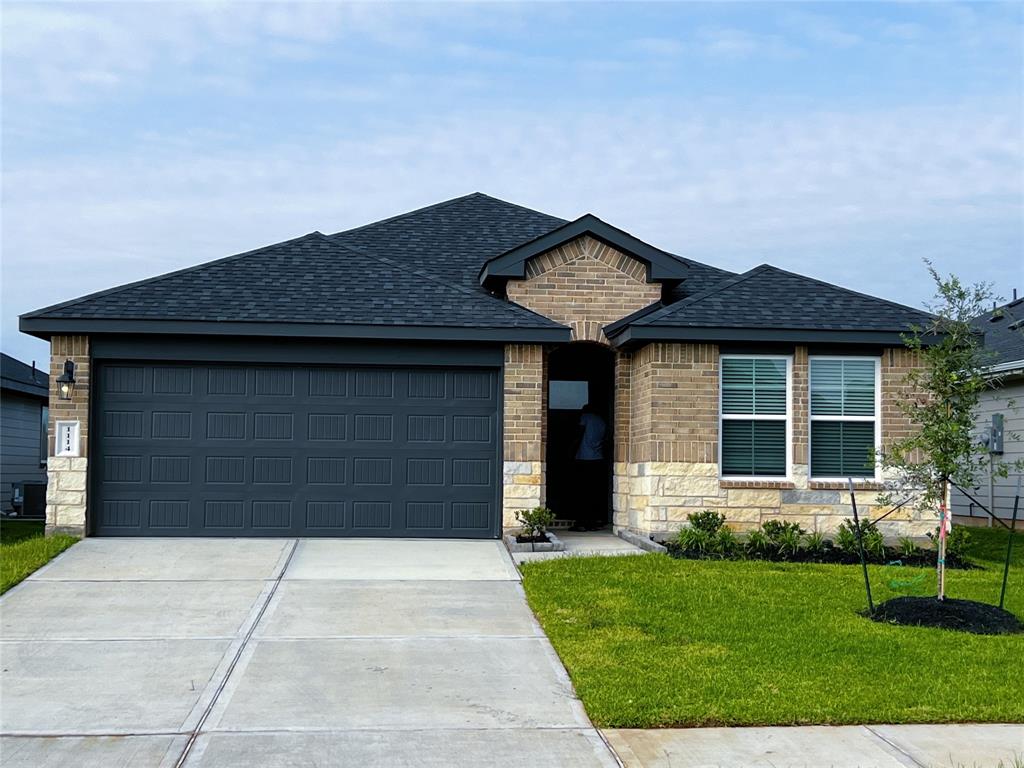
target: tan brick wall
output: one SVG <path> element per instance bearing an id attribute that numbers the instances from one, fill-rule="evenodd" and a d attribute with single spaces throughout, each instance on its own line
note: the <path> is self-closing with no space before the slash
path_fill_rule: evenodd
<path id="1" fill-rule="evenodd" d="M 642 263 L 588 236 L 584 236 L 530 260 L 527 264 L 525 279 L 508 281 L 506 289 L 510 300 L 570 327 L 574 340 L 607 343 L 602 328 L 610 323 L 660 300 L 661 285 L 646 283 L 646 268 Z"/>
<path id="2" fill-rule="evenodd" d="M 700 463 L 717 462 L 718 418 L 718 347 L 712 344 L 651 343 L 633 354 L 629 461 L 676 461 Z"/>
<path id="3" fill-rule="evenodd" d="M 900 407 L 899 402 L 913 402 L 924 397 L 922 392 L 916 390 L 905 380 L 911 370 L 922 365 L 920 355 L 914 351 L 906 348 L 891 348 L 884 350 L 880 363 L 881 389 L 882 444 L 884 448 L 896 441 L 910 436 L 913 432 L 913 426 L 910 420 Z"/>
<path id="4" fill-rule="evenodd" d="M 546 353 L 541 345 L 506 345 L 505 354 L 503 416 L 503 527 L 510 528 L 516 525 L 514 514 L 516 510 L 533 508 L 545 502 L 544 466 L 547 401 L 546 384 Z"/>
<path id="5" fill-rule="evenodd" d="M 47 532 L 66 531 L 81 535 L 84 531 L 87 500 L 87 463 L 89 426 L 90 366 L 89 344 L 87 336 L 54 336 L 51 340 L 48 445 L 48 477 L 46 523 Z M 78 421 L 80 425 L 80 457 L 54 457 L 54 440 L 57 421 Z M 66 359 L 71 359 L 75 364 L 76 384 L 71 401 L 60 400 L 57 393 L 56 378 L 62 375 Z"/>

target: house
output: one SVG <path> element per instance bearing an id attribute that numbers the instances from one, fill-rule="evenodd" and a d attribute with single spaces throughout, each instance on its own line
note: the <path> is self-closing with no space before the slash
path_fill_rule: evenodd
<path id="1" fill-rule="evenodd" d="M 869 458 L 875 448 L 908 433 L 910 426 L 898 407 L 915 356 L 902 345 L 901 333 L 928 317 L 917 310 L 766 265 L 737 274 L 668 253 L 588 214 L 571 222 L 480 194 L 472 194 L 337 234 L 320 232 L 58 304 L 21 316 L 20 330 L 51 341 L 51 373 L 63 379 L 67 399 L 50 399 L 56 450 L 50 459 L 49 527 L 105 536 L 313 536 L 498 537 L 518 510 L 548 503 L 560 517 L 577 518 L 581 491 L 595 489 L 615 527 L 646 535 L 675 530 L 695 511 L 719 508 L 738 529 L 781 516 L 827 532 L 850 514 L 846 477 L 855 476 L 869 505 L 880 480 Z M 598 478 L 584 488 L 575 463 L 580 408 L 586 402 L 606 420 L 608 449 Z M 934 515 L 906 506 L 886 521 L 895 531 L 920 533 L 934 526 Z"/>
<path id="2" fill-rule="evenodd" d="M 48 377 L 45 373 L 6 354 L 0 353 L 0 513 L 31 516 L 32 512 L 41 512 L 47 478 Z M 14 493 L 15 483 L 19 489 L 17 498 Z"/>
<path id="3" fill-rule="evenodd" d="M 977 485 L 967 490 L 975 500 L 1006 520 L 1011 518 L 1020 470 L 1011 465 L 1024 459 L 1024 298 L 1017 298 L 1015 289 L 1013 300 L 976 318 L 974 324 L 984 336 L 984 345 L 992 358 L 986 372 L 993 387 L 982 394 L 977 414 L 977 429 L 980 436 L 990 435 L 994 416 L 1001 416 L 1003 436 L 1002 452 L 993 458 L 1010 465 L 1007 478 L 1000 478 L 996 472 L 986 471 L 976 479 Z M 954 488 L 951 501 L 955 521 L 963 524 L 990 525 L 990 516 L 962 492 Z M 1019 526 L 1024 528 L 1024 506 L 1019 511 Z"/>

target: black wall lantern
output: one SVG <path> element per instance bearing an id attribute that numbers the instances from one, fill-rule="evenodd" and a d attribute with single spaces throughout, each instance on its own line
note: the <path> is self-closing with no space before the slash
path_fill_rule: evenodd
<path id="1" fill-rule="evenodd" d="M 70 401 L 75 387 L 75 376 L 74 378 L 75 365 L 72 360 L 67 359 L 64 364 L 64 371 L 62 375 L 57 378 L 58 396 L 60 400 Z"/>

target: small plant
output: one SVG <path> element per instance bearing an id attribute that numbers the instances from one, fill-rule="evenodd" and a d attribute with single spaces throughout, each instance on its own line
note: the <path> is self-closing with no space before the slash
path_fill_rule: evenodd
<path id="1" fill-rule="evenodd" d="M 884 538 L 874 523 L 866 520 L 860 522 L 860 530 L 862 537 L 866 560 L 878 562 L 884 561 L 885 555 Z M 837 531 L 835 541 L 836 546 L 848 556 L 859 558 L 857 527 L 852 520 L 844 520 Z"/>
<path id="2" fill-rule="evenodd" d="M 783 527 L 778 533 L 774 539 L 774 543 L 780 556 L 787 559 L 796 557 L 800 550 L 803 537 L 802 530 L 799 525 Z"/>
<path id="3" fill-rule="evenodd" d="M 676 537 L 676 543 L 682 551 L 692 555 L 701 556 L 705 556 L 712 550 L 713 542 L 713 536 L 704 529 L 692 527 L 684 527 L 679 530 Z"/>
<path id="4" fill-rule="evenodd" d="M 725 522 L 725 515 L 711 510 L 705 510 L 698 513 L 689 514 L 688 519 L 690 526 L 694 529 L 701 530 L 711 534 L 717 534 L 723 529 Z"/>
<path id="5" fill-rule="evenodd" d="M 912 538 L 908 537 L 900 537 L 898 544 L 898 550 L 902 558 L 910 558 L 917 555 L 919 548 Z"/>
<path id="6" fill-rule="evenodd" d="M 529 510 L 519 510 L 515 512 L 515 518 L 521 527 L 523 536 L 533 538 L 538 538 L 543 537 L 546 533 L 547 528 L 553 521 L 555 517 L 553 513 L 549 508 L 539 506 Z"/>
<path id="7" fill-rule="evenodd" d="M 808 555 L 814 558 L 818 558 L 824 555 L 826 547 L 826 541 L 824 535 L 820 532 L 813 532 L 808 534 L 804 538 L 804 547 Z"/>
<path id="8" fill-rule="evenodd" d="M 804 529 L 797 523 L 777 520 L 769 520 L 762 523 L 761 528 L 764 533 L 772 540 L 777 542 L 790 531 L 794 531 L 801 536 L 805 533 Z"/>
<path id="9" fill-rule="evenodd" d="M 742 549 L 739 539 L 736 535 L 730 528 L 723 526 L 717 532 L 714 542 L 715 553 L 723 558 L 731 558 L 735 557 L 741 553 Z"/>
<path id="10" fill-rule="evenodd" d="M 746 550 L 750 555 L 760 558 L 767 558 L 773 555 L 776 551 L 776 547 L 769 536 L 764 531 L 762 527 L 751 531 L 748 535 L 746 541 Z"/>
<path id="11" fill-rule="evenodd" d="M 963 562 L 966 556 L 966 552 L 969 544 L 970 534 L 967 527 L 957 525 L 953 526 L 946 538 L 946 556 L 948 560 Z M 939 534 L 938 527 L 934 533 L 930 532 L 927 535 L 938 550 Z"/>

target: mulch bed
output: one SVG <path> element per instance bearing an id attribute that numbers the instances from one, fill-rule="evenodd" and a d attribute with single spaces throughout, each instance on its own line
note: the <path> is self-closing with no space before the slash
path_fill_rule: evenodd
<path id="1" fill-rule="evenodd" d="M 1013 614 L 994 605 L 968 600 L 947 598 L 941 601 L 934 597 L 921 597 L 904 596 L 894 598 L 876 606 L 874 613 L 868 616 L 874 621 L 904 625 L 934 627 L 985 635 L 1012 634 L 1024 631 L 1024 624 Z"/>
<path id="2" fill-rule="evenodd" d="M 859 555 L 829 545 L 819 552 L 810 552 L 804 549 L 793 555 L 784 556 L 768 553 L 757 555 L 749 553 L 724 558 L 718 555 L 684 550 L 672 539 L 659 542 L 666 547 L 668 555 L 677 559 L 719 560 L 724 559 L 734 559 L 763 560 L 776 562 L 816 563 L 829 564 L 860 565 Z M 869 564 L 921 567 L 936 567 L 936 556 L 935 550 L 922 549 L 912 555 L 905 555 L 895 548 L 885 547 L 885 559 L 868 558 Z M 948 569 L 963 570 L 974 570 L 980 567 L 951 553 L 947 556 L 946 565 Z"/>

